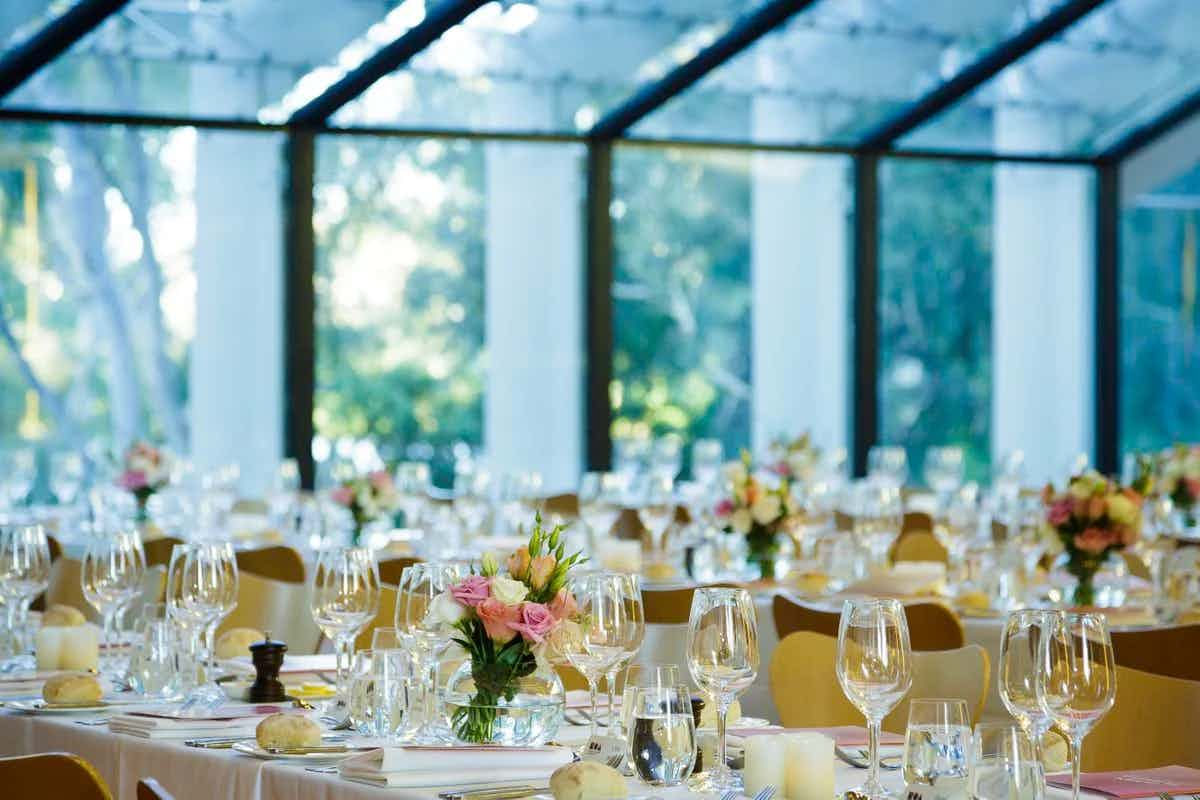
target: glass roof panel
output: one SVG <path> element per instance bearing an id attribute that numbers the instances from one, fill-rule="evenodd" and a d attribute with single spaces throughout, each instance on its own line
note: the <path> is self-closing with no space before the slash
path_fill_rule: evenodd
<path id="1" fill-rule="evenodd" d="M 46 24 L 71 6 L 73 0 L 4 0 L 0 5 L 0 52 L 24 41 L 37 32 Z"/>
<path id="2" fill-rule="evenodd" d="M 1195 0 L 1111 0 L 1066 31 L 1005 70 L 945 112 L 900 140 L 903 147 L 994 151 L 1001 154 L 1093 155 L 1103 151 L 1135 128 L 1157 117 L 1200 86 L 1200 3 Z"/>
<path id="3" fill-rule="evenodd" d="M 989 50 L 1057 6 L 1062 0 L 821 0 L 813 5 L 635 125 L 630 135 L 654 138 L 696 138 L 778 144 L 854 144 L 875 126 L 900 111 Z"/>
<path id="4" fill-rule="evenodd" d="M 133 0 L 2 101 L 4 106 L 50 110 L 257 119 L 262 109 L 280 101 L 304 75 L 336 55 L 345 44 L 377 23 L 400 0 L 338 0 L 336 13 L 331 13 L 328 0 Z"/>
<path id="5" fill-rule="evenodd" d="M 334 125 L 570 133 L 587 131 L 602 114 L 632 94 L 638 85 L 656 79 L 709 44 L 759 0 L 508 0 L 487 3 L 402 68 L 385 77 L 331 118 Z"/>

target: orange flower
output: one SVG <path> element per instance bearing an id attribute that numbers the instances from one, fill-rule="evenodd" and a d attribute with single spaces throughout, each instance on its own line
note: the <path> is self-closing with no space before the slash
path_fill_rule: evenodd
<path id="1" fill-rule="evenodd" d="M 539 590 L 546 586 L 557 564 L 555 557 L 549 554 L 544 554 L 533 559 L 529 566 L 529 578 L 532 589 Z"/>
<path id="2" fill-rule="evenodd" d="M 521 606 L 517 605 L 506 606 L 495 598 L 487 598 L 476 607 L 475 612 L 485 629 L 488 635 L 495 643 L 502 644 L 507 643 L 516 636 L 516 631 L 508 624 L 517 622 L 520 618 Z"/>
<path id="3" fill-rule="evenodd" d="M 507 568 L 510 575 L 515 579 L 523 581 L 530 568 L 530 556 L 527 546 L 522 546 L 511 555 L 507 562 Z"/>

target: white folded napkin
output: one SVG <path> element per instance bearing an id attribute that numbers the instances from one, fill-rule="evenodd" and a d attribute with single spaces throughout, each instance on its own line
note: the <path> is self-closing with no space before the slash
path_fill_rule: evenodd
<path id="1" fill-rule="evenodd" d="M 433 746 L 408 746 L 404 747 L 386 747 L 350 757 L 340 763 L 339 772 L 344 777 L 392 787 L 412 788 L 419 787 L 463 786 L 523 781 L 547 781 L 554 770 L 573 760 L 573 752 L 566 747 Z"/>
<path id="2" fill-rule="evenodd" d="M 150 739 L 177 739 L 218 734 L 232 736 L 253 736 L 260 721 L 270 714 L 290 710 L 290 705 L 231 705 L 221 707 L 208 717 L 184 717 L 179 715 L 177 707 L 162 707 L 113 715 L 109 721 L 109 729 L 114 732 Z"/>
<path id="3" fill-rule="evenodd" d="M 946 575 L 946 565 L 940 562 L 908 561 L 896 563 L 893 568 L 876 572 L 850 585 L 845 589 L 846 593 L 856 594 L 902 596 L 912 596 L 932 593 L 945 583 Z"/>

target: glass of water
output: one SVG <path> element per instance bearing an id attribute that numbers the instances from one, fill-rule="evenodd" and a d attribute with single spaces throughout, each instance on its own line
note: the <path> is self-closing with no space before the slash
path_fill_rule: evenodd
<path id="1" fill-rule="evenodd" d="M 1019 727 L 1006 723 L 980 723 L 975 729 L 970 775 L 970 795 L 978 800 L 1042 800 L 1045 792 L 1043 765 L 1035 756 L 1033 745 Z"/>
<path id="2" fill-rule="evenodd" d="M 906 784 L 922 784 L 936 787 L 940 790 L 956 792 L 965 790 L 968 784 L 971 741 L 971 729 L 966 702 L 962 700 L 942 699 L 914 699 L 910 703 L 908 724 L 906 729 L 903 773 Z"/>
<path id="3" fill-rule="evenodd" d="M 632 693 L 632 712 L 629 717 L 631 727 L 629 733 L 629 758 L 638 777 L 645 783 L 655 786 L 673 786 L 681 784 L 692 774 L 696 753 L 695 727 L 691 709 L 690 694 L 686 687 L 677 686 L 655 686 L 636 688 Z"/>
<path id="4" fill-rule="evenodd" d="M 410 654 L 402 650 L 390 649 L 386 650 L 363 650 L 356 653 L 348 684 L 349 712 L 351 725 L 359 734 L 393 740 L 397 740 L 411 733 L 413 726 L 410 711 L 413 707 L 414 679 L 418 677 Z"/>
<path id="5" fill-rule="evenodd" d="M 616 735 L 626 738 L 632 730 L 632 715 L 636 704 L 635 697 L 637 690 L 644 688 L 669 688 L 681 685 L 679 681 L 680 669 L 677 665 L 670 664 L 654 665 L 645 665 L 633 664 L 627 669 L 623 691 L 620 717 L 621 729 Z"/>
<path id="6" fill-rule="evenodd" d="M 177 660 L 176 633 L 169 619 L 151 616 L 139 624 L 130 659 L 129 681 L 133 690 L 142 696 L 168 698 L 176 694 L 179 687 L 175 678 L 180 669 Z"/>

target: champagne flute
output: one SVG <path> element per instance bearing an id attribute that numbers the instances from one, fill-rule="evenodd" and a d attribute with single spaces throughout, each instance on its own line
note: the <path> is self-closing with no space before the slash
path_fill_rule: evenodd
<path id="1" fill-rule="evenodd" d="M 1037 688 L 1038 674 L 1043 665 L 1044 641 L 1053 621 L 1053 612 L 1025 608 L 1008 614 L 1002 634 L 997 678 L 999 694 L 1004 705 L 1026 734 L 1038 759 L 1042 757 L 1042 743 L 1053 723 L 1038 701 Z"/>
<path id="2" fill-rule="evenodd" d="M 31 602 L 48 587 L 50 572 L 50 558 L 47 538 L 41 525 L 20 525 L 0 528 L 0 591 L 6 611 L 6 627 L 12 639 L 14 656 L 21 660 L 30 649 L 28 630 L 28 609 Z"/>
<path id="3" fill-rule="evenodd" d="M 714 765 L 705 775 L 695 776 L 690 785 L 696 791 L 719 793 L 741 790 L 742 778 L 726 765 L 726 727 L 728 710 L 734 699 L 752 685 L 758 674 L 760 660 L 757 631 L 756 611 L 749 593 L 741 589 L 706 587 L 697 589 L 693 596 L 686 642 L 686 649 L 689 672 L 699 688 L 715 701 L 717 709 L 717 752 Z"/>
<path id="4" fill-rule="evenodd" d="M 850 702 L 863 713 L 868 724 L 870 752 L 870 767 L 866 783 L 856 791 L 873 800 L 894 796 L 879 783 L 879 739 L 882 720 L 910 689 L 912 681 L 910 640 L 903 606 L 898 600 L 869 598 L 845 601 L 839 627 L 836 669 L 838 681 Z"/>
<path id="5" fill-rule="evenodd" d="M 588 683 L 591 705 L 589 740 L 594 740 L 597 734 L 598 684 L 599 678 L 620 663 L 631 637 L 630 607 L 626 604 L 627 588 L 625 577 L 611 573 L 592 573 L 577 576 L 571 581 L 570 590 L 575 596 L 581 619 L 581 636 L 573 642 L 565 654 L 570 663 L 584 676 Z"/>
<path id="6" fill-rule="evenodd" d="M 1039 703 L 1047 715 L 1067 736 L 1071 743 L 1072 769 L 1072 799 L 1079 800 L 1081 753 L 1083 740 L 1090 730 L 1114 705 L 1116 692 L 1116 675 L 1113 649 L 1106 621 L 1102 615 L 1057 612 L 1053 615 L 1043 642 L 1043 664 L 1037 675 L 1037 694 Z"/>
<path id="7" fill-rule="evenodd" d="M 633 659 L 641 647 L 645 632 L 645 617 L 639 576 L 630 574 L 620 574 L 617 578 L 621 585 L 629 623 L 624 630 L 623 651 L 622 655 L 607 671 L 605 677 L 608 694 L 608 716 L 606 720 L 606 733 L 611 735 L 614 729 L 614 724 L 618 719 L 614 714 L 614 704 L 617 673 Z"/>
<path id="8" fill-rule="evenodd" d="M 115 657 L 111 655 L 115 640 L 115 624 L 118 611 L 138 593 L 145 568 L 145 559 L 140 536 L 135 529 L 110 535 L 96 534 L 89 540 L 83 559 L 81 571 L 81 587 L 84 597 L 102 617 L 106 664 L 111 668 Z"/>
<path id="9" fill-rule="evenodd" d="M 354 638 L 378 613 L 381 590 L 377 563 L 369 548 L 352 546 L 338 546 L 322 551 L 313 572 L 311 588 L 311 611 L 314 621 L 324 634 L 332 640 L 336 654 L 337 674 L 336 683 L 339 701 L 346 702 L 346 691 Z"/>

